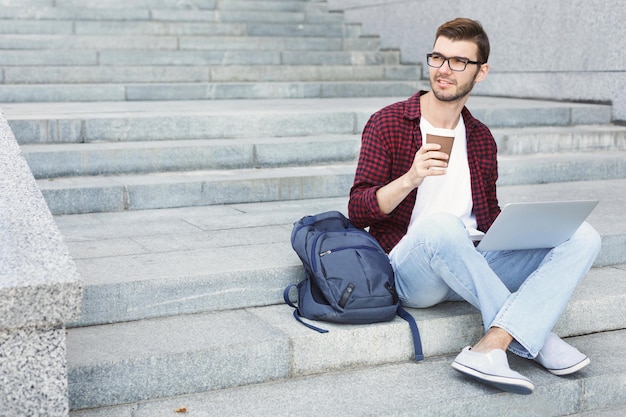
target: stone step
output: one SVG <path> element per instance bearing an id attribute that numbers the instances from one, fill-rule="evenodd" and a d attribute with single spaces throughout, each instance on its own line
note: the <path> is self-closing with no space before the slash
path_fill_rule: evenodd
<path id="1" fill-rule="evenodd" d="M 377 50 L 380 46 L 380 39 L 375 37 L 359 38 L 303 37 L 298 38 L 238 36 L 198 36 L 114 35 L 9 35 L 0 35 L 0 49 L 11 50 L 77 50 L 141 49 L 148 50 L 283 50 L 329 51 L 352 50 Z M 8 71 L 12 67 L 5 67 L 4 71 Z"/>
<path id="2" fill-rule="evenodd" d="M 361 35 L 361 28 L 357 25 L 346 25 L 338 19 L 340 23 L 330 22 L 324 22 L 322 18 L 317 18 L 321 23 L 311 22 L 296 22 L 282 23 L 258 21 L 254 22 L 234 21 L 229 22 L 223 21 L 179 21 L 157 20 L 63 20 L 3 19 L 0 26 L 0 34 L 10 34 L 103 35 L 208 35 L 243 36 L 241 35 L 255 36 L 332 37 L 357 37 Z"/>
<path id="3" fill-rule="evenodd" d="M 341 23 L 343 24 L 317 24 L 313 23 L 301 24 L 278 24 L 252 23 L 247 25 L 247 34 L 254 36 L 295 36 L 334 37 L 338 36 L 345 37 L 358 37 L 362 35 L 361 25 Z"/>
<path id="4" fill-rule="evenodd" d="M 0 94 L 6 102 L 86 102 L 119 101 L 208 100 L 263 99 L 279 98 L 284 99 L 364 97 L 384 97 L 390 94 L 403 95 L 410 95 L 426 85 L 419 81 L 346 81 L 342 82 L 330 81 L 312 81 L 310 82 L 238 82 L 196 83 L 110 84 L 64 84 L 20 85 L 0 86 Z"/>
<path id="5" fill-rule="evenodd" d="M 395 51 L 309 51 L 257 50 L 253 52 L 245 50 L 122 50 L 81 51 L 67 50 L 22 50 L 0 51 L 0 58 L 4 66 L 27 66 L 46 65 L 59 66 L 68 65 L 72 66 L 89 65 L 139 66 L 143 65 L 152 66 L 176 66 L 245 65 L 400 65 L 399 53 Z"/>
<path id="6" fill-rule="evenodd" d="M 601 150 L 606 151 L 626 151 L 626 126 L 607 124 L 604 125 L 581 125 L 565 127 L 553 126 L 521 128 L 513 129 L 493 129 L 492 132 L 498 144 L 499 154 L 530 154 L 564 152 L 584 152 Z"/>
<path id="7" fill-rule="evenodd" d="M 222 10 L 237 10 L 260 11 L 306 11 L 310 13 L 315 11 L 320 12 L 328 12 L 327 1 L 284 1 L 286 0 L 272 1 L 240 0 L 229 0 L 227 1 L 218 1 L 216 7 Z"/>
<path id="8" fill-rule="evenodd" d="M 83 21 L 61 20 L 4 20 L 0 26 L 0 34 L 23 34 L 88 35 L 195 35 L 216 36 L 220 35 L 233 36 L 245 35 L 248 31 L 247 25 L 243 23 L 221 23 L 146 21 Z M 309 34 L 317 31 L 321 32 L 318 27 L 311 27 L 307 24 L 307 29 L 300 32 Z M 334 36 L 340 36 L 343 32 L 343 28 L 336 26 L 333 30 Z M 292 31 L 293 36 L 297 36 L 297 31 Z"/>
<path id="9" fill-rule="evenodd" d="M 127 174 L 155 172 L 278 167 L 285 166 L 324 164 L 344 161 L 353 162 L 357 160 L 360 144 L 360 135 L 319 135 L 299 137 L 260 138 L 161 141 L 153 142 L 127 142 L 27 145 L 21 147 L 34 175 L 38 179 L 70 176 Z M 499 145 L 499 155 L 504 156 L 509 155 L 546 154 L 564 152 L 568 153 L 606 151 L 626 151 L 626 127 L 609 125 L 585 125 L 576 127 L 545 128 L 493 129 Z"/>
<path id="10" fill-rule="evenodd" d="M 200 139 L 221 139 L 237 137 L 261 137 L 306 136 L 325 134 L 359 135 L 371 114 L 384 106 L 406 98 L 388 97 L 357 98 L 305 99 L 161 101 L 147 102 L 41 103 L 3 103 L 2 110 L 20 144 L 72 142 Z M 493 129 L 504 127 L 567 126 L 611 123 L 611 107 L 605 105 L 484 97 L 471 97 L 468 103 L 473 115 Z"/>
<path id="11" fill-rule="evenodd" d="M 420 363 L 404 362 L 371 367 L 357 367 L 336 372 L 287 379 L 237 388 L 211 391 L 190 395 L 142 402 L 103 409 L 70 412 L 70 417 L 107 417 L 120 416 L 149 417 L 170 416 L 185 409 L 190 415 L 215 416 L 266 416 L 287 417 L 295 415 L 306 417 L 345 415 L 354 417 L 403 415 L 437 417 L 460 416 L 474 417 L 537 416 L 617 417 L 624 415 L 626 408 L 623 394 L 626 371 L 621 351 L 626 339 L 626 332 L 622 330 L 571 338 L 567 341 L 590 356 L 592 364 L 572 377 L 558 377 L 548 373 L 535 363 L 509 355 L 511 367 L 529 377 L 535 385 L 535 392 L 529 396 L 504 393 L 463 377 L 450 367 L 455 355 L 430 358 Z M 382 348 L 377 345 L 361 344 L 364 352 Z M 308 351 L 308 346 L 301 346 L 301 350 Z M 333 356 L 335 352 L 326 351 L 328 356 Z M 387 342 L 383 347 L 394 348 Z M 355 348 L 350 351 L 360 352 Z"/>
<path id="12" fill-rule="evenodd" d="M 0 8 L 0 20 L 87 20 L 136 21 L 149 20 L 223 22 L 271 22 L 275 23 L 294 22 L 326 22 L 338 23 L 343 21 L 343 15 L 339 13 L 328 13 L 328 7 L 323 3 L 316 3 L 298 1 L 262 2 L 238 1 L 227 1 L 208 3 L 201 8 L 191 4 L 144 3 L 131 7 L 113 4 L 109 2 L 101 2 L 96 6 L 83 2 L 79 4 L 42 4 L 14 5 L 10 3 Z"/>
<path id="13" fill-rule="evenodd" d="M 193 39 L 197 37 L 161 36 L 132 36 L 126 35 L 114 36 L 50 34 L 0 34 L 0 50 L 48 50 L 69 49 L 73 50 L 128 49 L 145 49 L 174 50 L 179 48 L 178 41 L 183 38 L 188 39 Z M 205 39 L 208 43 L 218 45 L 218 37 L 198 36 L 197 38 Z M 245 41 L 243 37 L 225 37 L 232 40 Z M 12 67 L 5 67 L 4 72 Z"/>
<path id="14" fill-rule="evenodd" d="M 70 214 L 109 211 L 138 210 L 206 205 L 287 200 L 310 198 L 324 198 L 345 195 L 352 183 L 355 168 L 354 164 L 334 164 L 305 167 L 197 171 L 110 176 L 72 177 L 45 179 L 37 182 L 52 213 L 57 214 Z"/>
<path id="15" fill-rule="evenodd" d="M 59 7 L 78 7 L 101 8 L 146 8 L 153 7 L 179 9 L 177 8 L 189 9 L 215 9 L 218 0 L 134 0 L 131 2 L 124 0 L 107 0 L 106 2 L 91 0 L 2 0 L 2 4 L 8 6 L 13 6 L 50 7 L 54 6 Z M 265 0 L 272 2 L 274 1 L 290 3 L 297 3 L 304 0 Z"/>
<path id="16" fill-rule="evenodd" d="M 347 187 L 342 196 L 336 198 L 198 207 L 60 216 L 55 219 L 85 284 L 81 321 L 72 326 L 83 326 L 164 316 L 278 304 L 282 303 L 282 292 L 285 287 L 302 279 L 302 266 L 289 241 L 293 222 L 304 216 L 330 210 L 338 210 L 347 214 Z M 626 179 L 499 187 L 498 192 L 501 207 L 510 202 L 597 199 L 601 201 L 588 220 L 602 236 L 603 246 L 595 267 L 626 263 L 626 222 L 623 216 L 623 208 L 626 204 Z"/>
<path id="17" fill-rule="evenodd" d="M 605 152 L 581 153 L 566 153 L 516 156 L 512 155 L 499 156 L 499 174 L 498 185 L 506 185 L 537 184 L 557 182 L 614 179 L 626 178 L 626 156 L 625 152 L 603 151 Z"/>
<path id="18" fill-rule="evenodd" d="M 14 20 L 18 21 L 23 20 L 31 21 L 46 20 L 127 20 L 132 21 L 153 20 L 150 9 L 128 8 L 97 8 L 75 7 L 53 7 L 47 6 L 33 6 L 29 7 L 21 6 L 3 6 L 0 10 L 0 21 L 5 20 Z M 197 11 L 198 14 L 208 21 L 215 21 L 215 11 Z"/>
<path id="19" fill-rule="evenodd" d="M 361 139 L 358 135 L 329 135 L 321 137 L 299 137 L 192 140 L 71 144 L 45 145 L 22 145 L 21 148 L 35 178 L 55 178 L 69 176 L 102 175 L 178 171 L 263 168 L 286 166 L 307 165 L 345 161 L 356 161 Z"/>
<path id="20" fill-rule="evenodd" d="M 339 164 L 252 169 L 187 171 L 84 177 L 70 177 L 43 179 L 37 182 L 52 213 L 57 214 L 71 214 L 107 211 L 140 210 L 192 206 L 336 197 L 346 195 L 352 184 L 356 163 Z M 503 156 L 499 158 L 499 185 L 536 184 L 626 178 L 626 159 L 623 152 L 595 152 L 591 153 L 554 154 L 538 156 Z"/>
<path id="21" fill-rule="evenodd" d="M 94 9 L 101 8 L 108 9 L 113 8 L 121 10 L 130 9 L 157 9 L 190 10 L 213 10 L 217 8 L 224 10 L 247 10 L 270 11 L 288 11 L 323 10 L 327 9 L 326 2 L 312 2 L 308 0 L 265 0 L 261 2 L 254 0 L 135 0 L 131 2 L 123 0 L 109 0 L 105 2 L 90 0 L 2 0 L 2 5 L 9 7 L 43 7 L 76 8 L 80 7 Z"/>
<path id="22" fill-rule="evenodd" d="M 306 11 L 310 16 L 322 13 L 328 13 L 329 9 L 328 2 L 324 0 L 320 1 L 303 0 L 287 1 L 283 0 L 267 1 L 245 0 L 233 0 L 223 1 L 217 1 L 216 7 L 220 10 L 242 10 L 281 11 Z M 331 14 L 341 14 L 336 11 Z"/>
<path id="23" fill-rule="evenodd" d="M 11 89 L 25 91 L 30 87 L 42 91 L 44 87 L 55 88 L 71 88 L 65 84 L 81 84 L 80 88 L 85 88 L 86 84 L 106 84 L 135 83 L 140 85 L 152 83 L 178 83 L 182 85 L 213 82 L 214 84 L 240 82 L 298 82 L 302 83 L 318 81 L 352 82 L 390 80 L 420 80 L 421 65 L 374 65 L 360 66 L 338 65 L 321 66 L 315 65 L 271 65 L 241 66 L 237 65 L 223 66 L 151 66 L 52 66 L 43 68 L 36 66 L 5 67 L 2 71 L 4 75 L 3 98 L 4 102 L 10 101 L 6 96 Z M 425 82 L 419 84 L 425 87 Z"/>
<path id="24" fill-rule="evenodd" d="M 285 12 L 322 11 L 327 11 L 328 8 L 325 1 L 320 2 L 314 1 L 304 1 L 300 0 L 290 1 L 281 0 L 267 1 L 243 0 L 230 0 L 226 1 L 218 1 L 215 7 L 221 10 L 236 10 L 259 11 L 281 11 Z"/>
<path id="25" fill-rule="evenodd" d="M 291 308 L 284 305 L 172 317 L 108 325 L 69 329 L 67 337 L 70 408 L 77 409 L 98 407 L 228 388 L 277 380 L 297 381 L 299 377 L 364 367 L 372 368 L 385 364 L 407 365 L 413 351 L 408 324 L 399 318 L 387 323 L 368 325 L 323 325 L 330 333 L 321 334 L 304 327 L 293 318 Z M 606 348 L 615 362 L 605 364 L 607 369 L 626 371 L 618 353 L 626 337 L 626 314 L 621 306 L 626 300 L 626 266 L 594 269 L 579 286 L 554 331 L 562 336 L 596 333 L 588 338 L 596 341 L 583 346 L 592 359 L 591 371 L 603 356 L 589 347 L 609 338 L 614 341 Z M 426 361 L 412 366 L 431 366 L 439 361 L 432 357 L 454 354 L 479 339 L 483 331 L 480 316 L 474 308 L 462 301 L 424 309 L 408 309 L 419 325 Z M 531 378 L 540 381 L 557 381 L 529 361 L 513 360 L 514 364 Z M 478 392 L 494 392 L 478 385 L 462 382 Z M 623 391 L 623 377 L 619 377 L 621 383 L 614 387 L 616 393 Z M 451 375 L 444 378 L 450 382 L 457 381 Z M 593 318 L 587 313 L 593 308 Z"/>
<path id="26" fill-rule="evenodd" d="M 169 9 L 152 8 L 148 9 L 130 8 L 88 8 L 76 7 L 39 7 L 35 8 L 13 7 L 3 7 L 0 11 L 0 20 L 25 20 L 29 21 L 54 20 L 127 22 L 155 21 L 182 22 L 201 22 L 248 23 L 252 22 L 273 23 L 324 23 L 339 24 L 343 23 L 343 14 L 316 13 L 310 16 L 304 11 L 289 11 L 254 9 L 217 9 L 213 10 Z"/>

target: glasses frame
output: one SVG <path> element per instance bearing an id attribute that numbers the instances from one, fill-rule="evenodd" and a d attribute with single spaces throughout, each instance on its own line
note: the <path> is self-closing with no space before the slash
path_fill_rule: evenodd
<path id="1" fill-rule="evenodd" d="M 473 61 L 463 57 L 446 57 L 438 53 L 429 53 L 426 55 L 427 59 L 427 63 L 429 67 L 436 68 L 441 68 L 447 61 L 449 69 L 456 72 L 462 72 L 466 70 L 468 64 L 472 64 L 480 66 L 484 64 L 484 62 L 477 61 Z M 465 63 L 464 68 L 462 69 L 455 69 L 451 67 L 450 60 L 455 59 Z M 438 66 L 430 64 L 430 59 L 433 57 L 439 57 L 443 59 L 442 64 Z"/>

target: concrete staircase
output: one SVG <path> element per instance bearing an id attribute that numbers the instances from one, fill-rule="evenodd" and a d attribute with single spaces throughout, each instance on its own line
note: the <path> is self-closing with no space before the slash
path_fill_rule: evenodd
<path id="1" fill-rule="evenodd" d="M 2 74 L 0 104 L 19 142 L 85 282 L 81 319 L 68 328 L 69 391 L 72 416 L 170 416 L 184 407 L 189 415 L 418 415 L 621 416 L 625 410 L 626 366 L 621 348 L 626 342 L 626 231 L 626 128 L 612 124 L 610 106 L 483 97 L 471 97 L 468 108 L 492 128 L 501 150 L 499 192 L 501 205 L 514 201 L 598 198 L 601 202 L 589 219 L 601 234 L 604 246 L 593 270 L 581 284 L 555 331 L 592 357 L 592 365 L 572 377 L 558 378 L 547 373 L 532 362 L 511 358 L 512 364 L 536 383 L 536 393 L 525 397 L 500 393 L 460 377 L 448 364 L 461 348 L 476 341 L 482 331 L 479 314 L 467 303 L 449 303 L 426 310 L 410 310 L 420 325 L 427 360 L 418 364 L 410 362 L 412 347 L 407 324 L 402 320 L 367 326 L 325 326 L 332 331 L 321 335 L 298 324 L 282 301 L 282 288 L 301 279 L 303 270 L 289 243 L 291 224 L 301 216 L 332 209 L 346 212 L 347 196 L 355 166 L 361 131 L 370 114 L 387 104 L 408 97 L 423 85 L 420 65 L 401 64 L 398 52 L 380 50 L 378 38 L 360 38 L 358 26 L 343 24 L 341 13 L 329 13 L 325 1 L 154 0 L 150 1 L 0 0 L 0 58 Z"/>
<path id="2" fill-rule="evenodd" d="M 308 98 L 405 94 L 419 86 L 420 65 L 401 65 L 399 51 L 381 50 L 378 38 L 360 37 L 360 26 L 344 24 L 341 14 L 328 13 L 326 2 L 299 0 L 199 0 L 111 1 L 99 2 L 80 0 L 4 0 L 0 15 L 2 22 L 0 46 L 2 77 L 0 92 L 4 102 L 121 101 L 263 98 L 275 97 Z"/>

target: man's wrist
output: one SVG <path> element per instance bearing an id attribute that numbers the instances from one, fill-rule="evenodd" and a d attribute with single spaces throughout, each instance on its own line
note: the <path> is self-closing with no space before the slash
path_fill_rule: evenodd
<path id="1" fill-rule="evenodd" d="M 419 177 L 415 175 L 410 171 L 403 175 L 403 179 L 402 184 L 404 189 L 405 188 L 409 192 L 418 187 L 421 185 L 424 179 L 423 177 Z"/>

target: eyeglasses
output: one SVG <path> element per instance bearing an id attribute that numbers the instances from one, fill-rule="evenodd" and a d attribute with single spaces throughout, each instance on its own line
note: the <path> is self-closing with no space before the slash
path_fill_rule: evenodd
<path id="1" fill-rule="evenodd" d="M 484 63 L 477 61 L 472 61 L 468 59 L 460 57 L 451 57 L 449 58 L 439 54 L 435 53 L 428 53 L 427 56 L 427 63 L 430 67 L 437 68 L 441 68 L 447 60 L 450 69 L 454 71 L 461 72 L 465 70 L 468 64 L 481 65 Z"/>

